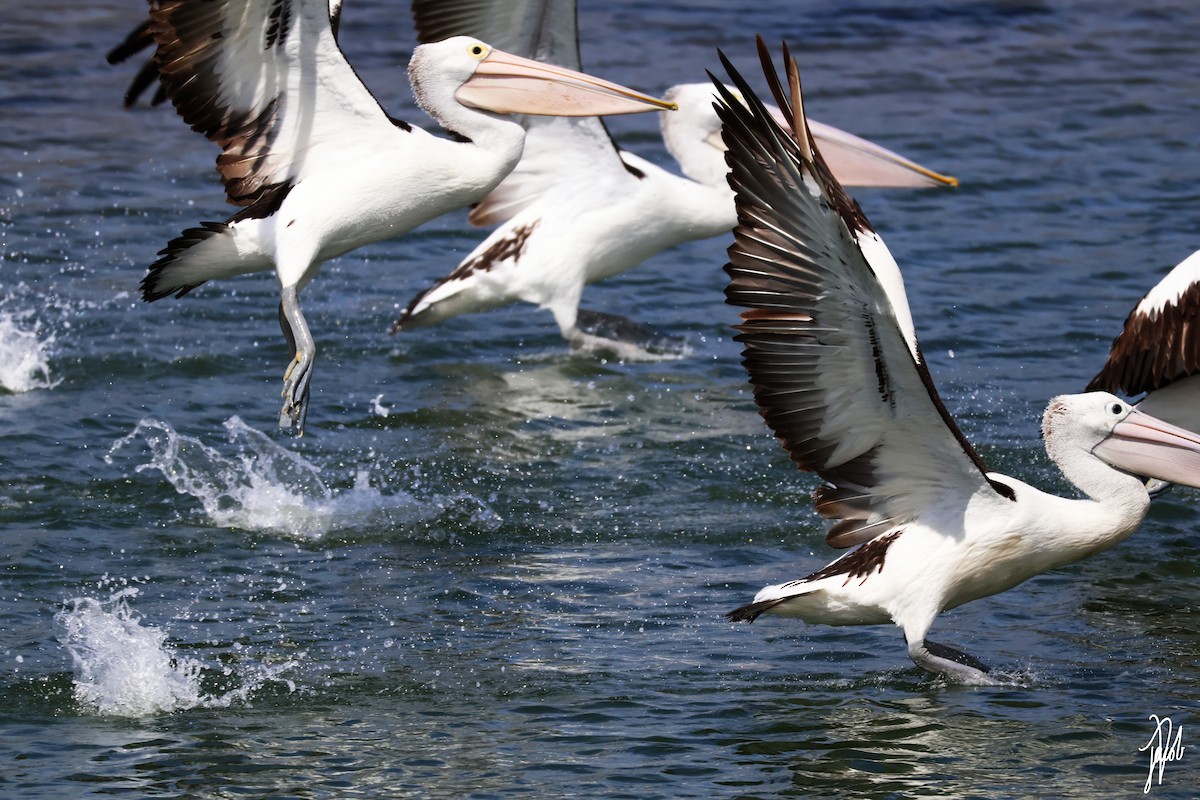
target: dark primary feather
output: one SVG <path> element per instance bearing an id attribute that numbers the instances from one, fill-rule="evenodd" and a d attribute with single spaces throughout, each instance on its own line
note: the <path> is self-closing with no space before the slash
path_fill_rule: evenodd
<path id="1" fill-rule="evenodd" d="M 123 62 L 132 56 L 153 45 L 154 41 L 150 28 L 150 22 L 148 19 L 142 22 L 126 35 L 125 39 L 106 54 L 107 63 L 114 65 Z"/>
<path id="2" fill-rule="evenodd" d="M 732 184 L 739 195 L 738 211 L 748 222 L 735 230 L 735 243 L 730 249 L 728 302 L 752 309 L 744 313 L 739 340 L 748 345 L 744 357 L 757 360 L 760 374 L 778 379 L 776 389 L 763 388 L 764 400 L 777 393 L 782 407 L 774 412 L 781 422 L 798 408 L 787 403 L 815 390 L 815 355 L 800 358 L 805 345 L 837 331 L 823 327 L 812 315 L 819 315 L 818 296 L 824 291 L 822 263 L 830 254 L 815 251 L 810 244 L 823 235 L 847 251 L 858 251 L 858 234 L 873 234 L 873 228 L 857 203 L 848 195 L 827 166 L 808 127 L 804 113 L 798 69 L 785 46 L 784 53 L 789 89 L 786 93 L 760 36 L 759 53 L 775 98 L 797 134 L 782 129 L 722 53 L 720 58 L 752 110 L 740 115 L 741 103 L 718 110 L 740 151 L 727 139 Z M 986 465 L 955 423 L 936 390 L 918 348 L 913 365 L 935 410 L 961 449 L 981 473 L 987 474 Z M 880 397 L 891 403 L 894 399 L 886 364 L 876 351 L 873 380 Z M 822 197 L 817 207 L 802 186 L 804 173 L 812 176 L 820 186 Z M 874 346 L 877 335 L 871 309 L 863 306 L 861 319 Z M 995 491 L 1012 500 L 1011 487 L 991 482 Z M 802 468 L 815 469 L 830 481 L 838 478 L 796 458 Z M 772 425 L 786 445 L 795 441 Z M 842 225 L 822 211 L 826 207 L 835 212 Z M 861 463 L 853 468 L 861 475 L 870 471 Z M 759 384 L 752 370 L 752 383 Z"/>
<path id="3" fill-rule="evenodd" d="M 186 123 L 223 148 L 217 163 L 230 202 L 236 205 L 252 205 L 271 187 L 256 170 L 256 164 L 271 146 L 271 120 L 275 117 L 277 101 L 273 99 L 261 108 L 229 108 L 222 99 L 220 69 L 225 22 L 229 0 L 207 3 L 191 3 L 178 0 L 165 0 L 151 11 L 151 29 L 158 45 L 156 56 L 162 82 L 177 110 Z M 260 38 L 265 38 L 268 32 L 262 30 Z"/>
<path id="4" fill-rule="evenodd" d="M 329 124 L 328 109 L 343 115 L 341 124 L 372 124 L 389 119 L 342 56 L 333 31 L 341 6 L 321 0 L 210 0 L 158 0 L 150 6 L 151 30 L 157 45 L 155 60 L 168 95 L 184 121 L 223 149 L 216 161 L 230 204 L 263 208 L 292 182 L 293 173 L 302 167 L 304 150 L 317 127 Z M 322 99 L 336 91 L 343 102 L 321 106 Z M 306 94 L 302 99 L 294 89 L 298 83 Z M 327 82 L 315 77 L 329 75 Z"/>
<path id="5" fill-rule="evenodd" d="M 108 63 L 114 65 L 122 63 L 155 44 L 151 28 L 151 23 L 148 18 L 128 33 L 123 41 L 108 52 L 106 58 Z M 149 86 L 158 82 L 159 72 L 152 56 L 146 61 L 135 75 L 126 90 L 123 101 L 125 107 L 129 108 L 135 105 L 138 99 Z M 159 84 L 151 101 L 151 105 L 158 105 L 166 101 L 166 91 Z"/>

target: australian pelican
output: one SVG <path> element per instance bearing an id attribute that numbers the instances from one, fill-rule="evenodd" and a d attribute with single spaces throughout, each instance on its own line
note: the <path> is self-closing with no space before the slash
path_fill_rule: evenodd
<path id="1" fill-rule="evenodd" d="M 281 288 L 280 323 L 293 355 L 285 374 L 280 427 L 303 432 L 316 347 L 298 302 L 298 293 L 313 278 L 322 262 L 369 243 L 397 236 L 431 219 L 484 198 L 518 162 L 526 135 L 521 125 L 502 115 L 530 113 L 589 116 L 666 109 L 672 105 L 581 73 L 511 55 L 472 37 L 456 37 L 417 47 L 407 69 L 417 104 L 461 141 L 439 138 L 386 114 L 356 75 L 336 44 L 327 0 L 157 0 L 151 6 L 151 30 L 157 45 L 155 62 L 168 95 L 183 119 L 223 148 L 217 159 L 228 201 L 243 208 L 224 222 L 205 222 L 168 243 L 141 283 L 145 301 L 186 294 L 208 280 L 274 268 Z"/>
<path id="2" fill-rule="evenodd" d="M 681 243 L 727 233 L 736 223 L 710 84 L 686 84 L 664 93 L 680 110 L 661 115 L 664 141 L 687 177 L 681 177 L 617 146 L 599 118 L 523 118 L 527 133 L 525 153 L 516 169 L 471 212 L 470 221 L 481 226 L 502 223 L 447 275 L 413 298 L 392 327 L 392 333 L 520 301 L 551 311 L 562 335 L 577 349 L 613 348 L 621 355 L 638 356 L 647 331 L 623 318 L 578 308 L 585 286 L 631 269 L 658 252 Z M 571 0 L 415 0 L 412 11 L 420 39 L 430 41 L 457 34 L 478 36 L 521 55 L 580 70 L 576 3 Z M 933 172 L 879 146 L 827 125 L 816 129 L 824 149 L 839 156 L 834 168 L 846 184 L 898 187 L 954 185 L 956 181 Z"/>
<path id="3" fill-rule="evenodd" d="M 1068 499 L 1048 494 L 1012 477 L 988 471 L 940 401 L 918 344 L 899 268 L 863 213 L 830 172 L 805 119 L 796 64 L 784 48 L 786 85 L 782 85 L 760 38 L 760 53 L 771 90 L 795 134 L 781 127 L 728 62 L 724 62 L 741 96 L 717 85 L 739 220 L 729 252 L 727 302 L 744 308 L 738 338 L 760 412 L 799 468 L 816 472 L 826 483 L 813 493 L 817 512 L 834 522 L 826 537 L 830 546 L 855 549 L 809 575 L 762 589 L 752 602 L 727 614 L 730 620 L 752 621 L 766 612 L 828 625 L 895 624 L 903 630 L 911 660 L 924 669 L 972 684 L 994 683 L 981 661 L 957 649 L 931 641 L 927 634 L 939 612 L 1006 590 L 1031 577 L 1114 546 L 1137 530 L 1151 502 L 1140 475 L 1192 485 L 1200 484 L 1200 435 L 1156 419 L 1107 392 L 1054 397 L 1043 417 L 1042 430 L 1048 455 L 1086 498 Z"/>

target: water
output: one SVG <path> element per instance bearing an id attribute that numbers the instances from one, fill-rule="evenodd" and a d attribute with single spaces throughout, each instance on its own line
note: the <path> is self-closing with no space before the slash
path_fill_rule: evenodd
<path id="1" fill-rule="evenodd" d="M 770 619 L 735 627 L 720 618 L 766 583 L 801 575 L 831 558 L 807 498 L 813 482 L 794 472 L 756 415 L 729 329 L 737 314 L 722 303 L 724 240 L 690 244 L 585 294 L 587 307 L 627 314 L 689 343 L 689 358 L 633 365 L 568 355 L 548 315 L 514 307 L 391 338 L 384 331 L 409 298 L 456 263 L 479 238 L 460 213 L 327 264 L 304 298 L 321 349 L 307 436 L 291 440 L 274 432 L 283 351 L 271 279 L 254 275 L 146 307 L 135 288 L 153 254 L 183 227 L 227 215 L 212 168 L 213 151 L 166 109 L 120 110 L 128 70 L 108 67 L 101 56 L 142 13 L 137 3 L 48 1 L 9 10 L 0 42 L 0 542 L 0 599 L 0 797 L 380 797 L 1122 797 L 1142 794 L 1153 713 L 1183 724 L 1184 758 L 1167 764 L 1152 797 L 1195 797 L 1200 760 L 1190 749 L 1200 694 L 1199 493 L 1180 489 L 1156 503 L 1141 532 L 1112 551 L 942 616 L 934 632 L 992 664 L 1008 685 L 994 689 L 956 688 L 911 666 L 895 628 L 829 629 Z M 651 92 L 702 78 L 720 45 L 756 82 L 753 33 L 789 39 L 801 62 L 812 113 L 962 179 L 959 191 L 857 193 L 904 269 L 918 329 L 943 397 L 994 468 L 1067 492 L 1041 450 L 1036 423 L 1048 396 L 1084 386 L 1135 299 L 1196 246 L 1198 88 L 1194 41 L 1200 10 L 1187 3 L 1028 2 L 663 4 L 621 0 L 582 8 L 585 66 Z M 391 112 L 416 121 L 402 72 L 414 40 L 401 5 L 361 0 L 345 10 L 342 40 L 359 73 Z M 619 119 L 611 126 L 625 146 L 666 165 L 654 118 Z"/>
<path id="2" fill-rule="evenodd" d="M 49 368 L 49 354 L 53 349 L 55 338 L 53 334 L 41 335 L 37 326 L 26 327 L 12 313 L 0 314 L 0 388 L 11 393 L 20 393 L 40 389 L 53 388 L 58 383 L 51 378 Z"/>

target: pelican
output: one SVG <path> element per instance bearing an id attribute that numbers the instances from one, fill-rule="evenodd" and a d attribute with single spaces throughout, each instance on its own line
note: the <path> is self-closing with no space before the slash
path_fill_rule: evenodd
<path id="1" fill-rule="evenodd" d="M 737 221 L 728 184 L 711 85 L 686 83 L 664 93 L 680 110 L 661 117 L 664 141 L 687 177 L 681 177 L 617 146 L 599 119 L 525 118 L 528 144 L 518 168 L 471 212 L 470 221 L 481 226 L 502 223 L 444 277 L 412 299 L 391 328 L 391 333 L 432 324 L 454 316 L 523 301 L 551 312 L 563 337 L 576 349 L 614 349 L 624 357 L 640 355 L 640 348 L 596 334 L 602 329 L 639 328 L 616 316 L 578 309 L 585 286 L 629 270 L 656 253 L 682 243 L 727 233 Z M 418 36 L 425 42 L 458 33 L 479 36 L 519 54 L 580 70 L 576 3 L 556 0 L 457 0 L 415 0 L 413 7 Z M 957 184 L 954 179 L 941 176 L 881 147 L 826 125 L 819 134 L 841 158 L 835 169 L 845 170 L 844 179 L 861 185 L 922 186 Z"/>
<path id="2" fill-rule="evenodd" d="M 1107 362 L 1087 386 L 1088 391 L 1099 390 L 1122 393 L 1131 398 L 1145 395 L 1136 406 L 1140 409 L 1187 428 L 1200 428 L 1200 335 L 1200 250 L 1178 264 L 1149 292 L 1139 301 L 1129 315 L 1120 334 L 1114 339 Z"/>
<path id="3" fill-rule="evenodd" d="M 671 104 L 577 72 L 516 57 L 468 36 L 416 47 L 407 70 L 417 104 L 444 127 L 466 141 L 444 140 L 387 115 L 355 74 L 334 40 L 327 0 L 161 0 L 150 9 L 160 79 L 182 118 L 224 149 L 216 161 L 230 202 L 243 208 L 225 222 L 209 222 L 187 230 L 163 249 L 140 285 L 145 301 L 183 296 L 207 280 L 274 268 L 281 289 L 280 322 L 293 356 L 285 373 L 280 428 L 303 432 L 316 347 L 299 305 L 298 293 L 312 279 L 322 262 L 374 241 L 395 237 L 443 213 L 479 200 L 494 188 L 520 158 L 525 134 L 521 125 L 500 115 L 531 113 L 589 115 L 668 109 Z"/>
<path id="4" fill-rule="evenodd" d="M 931 641 L 927 636 L 939 612 L 1012 588 L 1028 578 L 1110 548 L 1134 533 L 1151 502 L 1139 475 L 1196 485 L 1200 480 L 1200 435 L 1158 420 L 1104 391 L 1053 398 L 1041 422 L 1047 454 L 1086 497 L 1074 500 L 1048 494 L 1012 477 L 988 471 L 941 401 L 921 353 L 899 268 L 863 213 L 829 171 L 804 116 L 797 65 L 784 47 L 787 87 L 782 86 L 761 38 L 758 46 L 770 86 L 795 135 L 784 130 L 722 55 L 741 98 L 718 85 L 739 220 L 729 252 L 727 302 L 743 308 L 738 338 L 761 414 L 799 468 L 814 471 L 826 482 L 813 493 L 817 512 L 835 522 L 826 537 L 830 546 L 855 549 L 805 577 L 762 588 L 753 601 L 727 614 L 730 621 L 752 621 L 766 612 L 829 625 L 895 624 L 904 632 L 909 656 L 920 667 L 967 684 L 995 684 L 983 662 L 959 649 Z"/>

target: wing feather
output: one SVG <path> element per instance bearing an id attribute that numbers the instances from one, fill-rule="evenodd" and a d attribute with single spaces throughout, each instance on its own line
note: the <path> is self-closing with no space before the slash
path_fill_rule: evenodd
<path id="1" fill-rule="evenodd" d="M 799 468 L 815 471 L 833 485 L 834 497 L 855 500 L 822 506 L 823 513 L 846 512 L 853 523 L 835 526 L 829 542 L 839 546 L 861 543 L 913 518 L 942 492 L 994 491 L 1011 497 L 1011 492 L 988 478 L 983 462 L 953 422 L 937 394 L 917 344 L 899 270 L 857 204 L 840 187 L 824 163 L 804 117 L 795 62 L 785 54 L 787 85 L 776 78 L 768 55 L 763 61 L 775 99 L 807 146 L 780 127 L 740 75 L 721 57 L 745 103 L 715 79 L 739 221 L 729 252 L 727 302 L 745 308 L 737 336 L 761 414 Z"/>
<path id="2" fill-rule="evenodd" d="M 1176 381 L 1200 373 L 1200 250 L 1174 267 L 1131 311 L 1120 334 L 1114 339 L 1107 362 L 1087 386 L 1087 391 L 1122 392 L 1131 397 L 1159 390 Z"/>
<path id="3" fill-rule="evenodd" d="M 576 3 L 572 0 L 511 0 L 505 3 L 494 0 L 414 0 L 411 7 L 414 23 L 420 42 L 434 42 L 458 35 L 475 36 L 504 51 L 576 70 L 581 70 L 578 40 Z"/>
<path id="4" fill-rule="evenodd" d="M 334 149 L 348 136 L 363 138 L 373 129 L 390 131 L 393 124 L 355 73 L 337 45 L 330 16 L 338 10 L 325 0 L 162 0 L 151 7 L 151 29 L 158 46 L 155 59 L 168 95 L 186 122 L 222 147 L 217 163 L 230 203 L 249 207 L 305 175 L 306 165 L 323 151 Z"/>

